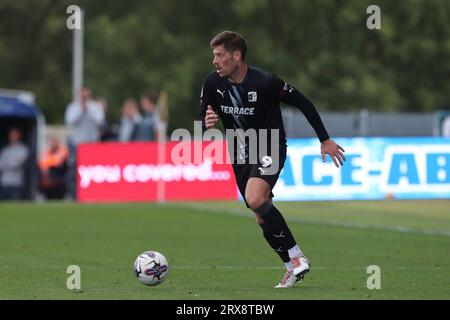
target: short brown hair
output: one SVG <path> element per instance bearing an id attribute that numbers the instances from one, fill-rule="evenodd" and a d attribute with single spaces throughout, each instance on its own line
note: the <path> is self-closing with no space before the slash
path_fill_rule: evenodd
<path id="1" fill-rule="evenodd" d="M 142 94 L 141 98 L 142 98 L 146 99 L 150 101 L 154 104 L 156 104 L 158 100 L 158 98 L 156 94 L 152 92 L 147 92 L 143 94 Z"/>
<path id="2" fill-rule="evenodd" d="M 241 51 L 242 59 L 245 60 L 246 53 L 247 49 L 247 42 L 245 38 L 237 32 L 231 31 L 223 31 L 215 36 L 210 43 L 211 48 L 214 48 L 218 46 L 223 45 L 226 50 L 232 52 L 237 51 Z"/>

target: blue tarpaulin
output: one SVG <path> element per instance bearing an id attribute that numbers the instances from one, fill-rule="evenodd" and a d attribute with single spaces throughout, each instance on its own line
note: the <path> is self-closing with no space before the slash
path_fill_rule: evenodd
<path id="1" fill-rule="evenodd" d="M 0 117 L 11 117 L 30 118 L 35 119 L 38 115 L 38 107 L 32 104 L 25 103 L 17 98 L 8 97 L 4 97 L 0 96 Z"/>

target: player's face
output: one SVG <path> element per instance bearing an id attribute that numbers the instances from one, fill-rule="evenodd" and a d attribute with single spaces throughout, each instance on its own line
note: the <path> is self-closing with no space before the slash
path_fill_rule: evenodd
<path id="1" fill-rule="evenodd" d="M 238 64 L 239 58 L 236 54 L 226 50 L 223 45 L 213 48 L 213 64 L 216 70 L 220 77 L 227 77 L 233 74 L 238 68 Z"/>

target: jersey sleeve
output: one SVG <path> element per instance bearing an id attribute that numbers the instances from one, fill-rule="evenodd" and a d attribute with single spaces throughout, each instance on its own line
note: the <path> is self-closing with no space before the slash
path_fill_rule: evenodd
<path id="1" fill-rule="evenodd" d="M 319 114 L 317 110 L 310 100 L 307 98 L 299 91 L 295 88 L 276 76 L 277 75 L 273 75 L 272 84 L 275 95 L 278 100 L 279 101 L 284 103 L 298 108 L 303 113 L 307 120 L 313 128 L 317 136 L 321 142 L 322 142 L 330 138 L 326 130 Z"/>
<path id="2" fill-rule="evenodd" d="M 202 124 L 202 129 L 203 131 L 207 130 L 205 124 L 205 118 L 208 105 L 213 105 L 212 97 L 210 88 L 211 86 L 208 80 L 207 78 L 203 83 L 200 95 L 200 111 L 198 116 L 198 120 L 201 120 Z"/>

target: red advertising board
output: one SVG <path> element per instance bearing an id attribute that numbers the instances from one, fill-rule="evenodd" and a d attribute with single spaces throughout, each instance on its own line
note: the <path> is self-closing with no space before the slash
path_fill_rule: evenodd
<path id="1" fill-rule="evenodd" d="M 239 197 L 231 164 L 221 164 L 212 157 L 202 155 L 211 142 L 199 142 L 184 143 L 185 149 L 180 153 L 180 142 L 170 142 L 159 145 L 153 142 L 113 143 L 80 144 L 77 149 L 77 197 L 79 202 L 114 202 L 172 200 L 235 200 Z M 226 158 L 226 142 L 220 142 Z M 179 154 L 183 155 L 184 163 L 178 159 Z"/>

